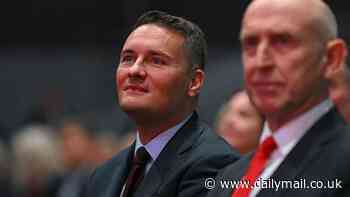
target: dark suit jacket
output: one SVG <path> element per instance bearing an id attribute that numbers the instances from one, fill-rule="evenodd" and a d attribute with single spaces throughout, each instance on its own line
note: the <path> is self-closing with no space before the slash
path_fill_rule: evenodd
<path id="1" fill-rule="evenodd" d="M 277 191 L 273 189 L 263 189 L 258 193 L 257 197 L 293 197 L 344 196 L 349 196 L 350 164 L 350 130 L 342 118 L 338 114 L 334 108 L 323 116 L 301 139 L 291 151 L 269 179 L 280 180 L 289 180 L 296 181 L 301 179 L 305 179 L 305 183 L 309 184 L 312 181 L 323 181 L 323 185 L 327 187 L 327 180 L 334 181 L 334 187 L 336 179 L 342 181 L 341 185 L 344 189 L 281 189 Z M 221 170 L 216 178 L 217 184 L 216 188 L 209 192 L 208 197 L 230 197 L 232 193 L 232 189 L 223 189 L 220 185 L 220 181 L 225 180 L 230 180 L 239 181 L 245 173 L 253 153 L 243 157 L 238 161 L 228 166 Z M 329 182 L 329 186 L 332 186 L 332 182 Z"/>
<path id="2" fill-rule="evenodd" d="M 206 125 L 199 123 L 197 115 L 195 113 L 189 120 L 175 135 L 164 148 L 140 184 L 134 196 L 137 197 L 148 197 L 152 196 L 169 197 L 205 196 L 208 190 L 204 189 L 204 181 L 206 177 L 215 177 L 218 171 L 227 165 L 237 160 L 238 156 L 224 140 L 213 133 Z M 87 188 L 86 196 L 93 197 L 119 197 L 129 171 L 131 163 L 131 159 L 134 152 L 134 144 L 126 149 L 102 166 L 96 169 L 89 181 Z"/>

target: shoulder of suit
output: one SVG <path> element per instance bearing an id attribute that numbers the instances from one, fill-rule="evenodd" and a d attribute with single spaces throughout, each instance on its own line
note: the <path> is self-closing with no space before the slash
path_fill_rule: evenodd
<path id="1" fill-rule="evenodd" d="M 201 133 L 194 143 L 193 144 L 192 149 L 197 152 L 201 155 L 206 157 L 219 156 L 227 155 L 238 158 L 239 156 L 238 152 L 232 148 L 229 144 L 215 133 L 208 125 L 204 123 L 200 123 L 200 127 Z"/>
<path id="2" fill-rule="evenodd" d="M 249 164 L 251 158 L 251 154 L 249 154 L 241 157 L 241 158 L 234 162 L 228 165 L 219 171 L 219 172 L 216 178 L 222 180 L 223 180 L 226 178 L 234 178 L 240 179 L 240 178 L 242 174 L 245 170 Z"/>

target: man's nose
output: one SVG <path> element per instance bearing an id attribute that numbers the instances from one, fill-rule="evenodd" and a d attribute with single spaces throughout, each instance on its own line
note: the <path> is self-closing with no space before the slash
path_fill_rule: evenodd
<path id="1" fill-rule="evenodd" d="M 128 76 L 132 78 L 138 78 L 143 79 L 145 78 L 147 73 L 146 72 L 145 66 L 143 60 L 144 59 L 139 58 L 138 60 L 137 58 L 137 62 L 136 60 L 133 65 L 130 66 L 128 72 Z"/>
<path id="2" fill-rule="evenodd" d="M 273 65 L 273 58 L 271 52 L 271 47 L 268 41 L 262 41 L 258 47 L 257 56 L 256 55 L 257 60 L 256 65 L 261 68 L 270 67 Z"/>

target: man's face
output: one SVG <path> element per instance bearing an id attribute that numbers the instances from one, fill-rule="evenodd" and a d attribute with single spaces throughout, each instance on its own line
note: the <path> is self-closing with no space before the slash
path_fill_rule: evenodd
<path id="1" fill-rule="evenodd" d="M 250 101 L 248 96 L 244 93 L 238 93 L 233 96 L 228 105 L 228 110 L 223 116 L 218 129 L 219 134 L 225 138 L 230 144 L 242 153 L 246 153 L 254 149 L 258 142 L 259 137 L 262 129 L 263 121 L 259 114 L 253 105 Z"/>
<path id="2" fill-rule="evenodd" d="M 293 8 L 266 2 L 265 4 L 248 9 L 242 24 L 241 41 L 243 51 L 242 56 L 244 68 L 245 85 L 252 100 L 260 111 L 267 116 L 272 114 L 277 115 L 285 115 L 299 111 L 306 105 L 312 103 L 315 97 L 319 96 L 321 90 L 322 68 L 323 46 L 315 32 L 313 26 L 308 18 L 304 13 L 302 7 Z"/>
<path id="3" fill-rule="evenodd" d="M 123 47 L 120 57 L 120 62 L 116 74 L 116 79 L 119 102 L 123 110 L 132 115 L 134 114 L 138 116 L 151 117 L 155 115 L 164 118 L 167 116 L 173 116 L 184 110 L 188 105 L 190 97 L 188 94 L 188 90 L 191 79 L 189 72 L 190 68 L 184 52 L 183 44 L 184 40 L 183 36 L 177 33 L 156 25 L 151 24 L 147 24 L 139 27 L 130 34 Z"/>

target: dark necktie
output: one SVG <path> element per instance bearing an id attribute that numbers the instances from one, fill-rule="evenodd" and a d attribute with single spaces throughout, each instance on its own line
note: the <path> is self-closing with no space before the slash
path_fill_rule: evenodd
<path id="1" fill-rule="evenodd" d="M 271 135 L 270 137 L 266 138 L 263 142 L 259 147 L 250 163 L 249 167 L 246 173 L 242 179 L 242 180 L 244 184 L 242 184 L 232 193 L 232 197 L 248 197 L 251 191 L 252 190 L 256 180 L 260 175 L 266 166 L 266 164 L 271 154 L 277 147 L 277 145 L 275 141 Z"/>
<path id="2" fill-rule="evenodd" d="M 140 147 L 137 151 L 135 157 L 133 158 L 132 167 L 130 172 L 127 178 L 125 188 L 122 197 L 132 197 L 138 185 L 141 181 L 142 180 L 144 175 L 145 169 L 147 163 L 150 159 L 151 158 L 149 154 L 145 148 L 144 147 Z"/>

